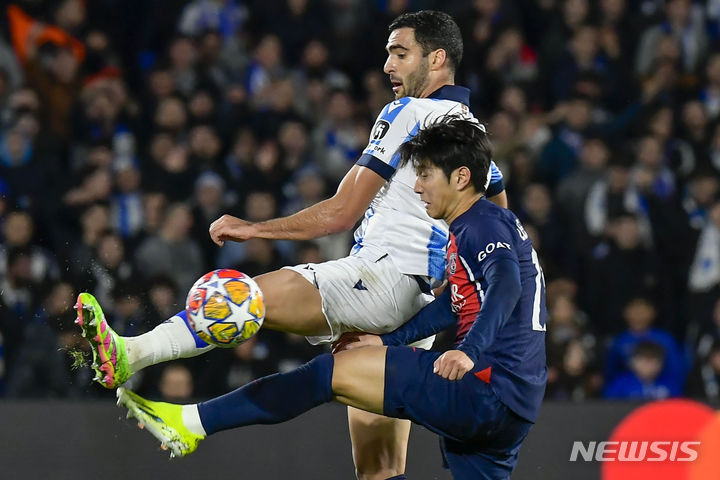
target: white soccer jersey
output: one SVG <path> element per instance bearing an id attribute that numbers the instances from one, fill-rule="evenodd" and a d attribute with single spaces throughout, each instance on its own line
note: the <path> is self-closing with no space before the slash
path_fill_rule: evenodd
<path id="1" fill-rule="evenodd" d="M 355 244 L 350 255 L 367 253 L 388 254 L 400 272 L 410 275 L 428 276 L 438 280 L 443 278 L 445 269 L 445 250 L 449 237 L 446 222 L 429 217 L 419 195 L 413 191 L 417 176 L 411 164 L 399 167 L 400 158 L 396 151 L 400 145 L 416 134 L 422 126 L 443 115 L 456 114 L 466 118 L 474 118 L 469 109 L 469 89 L 460 86 L 448 85 L 437 90 L 428 98 L 404 97 L 387 104 L 379 115 L 371 133 L 370 141 L 357 164 L 371 169 L 388 181 L 378 193 L 367 210 L 361 225 L 355 232 Z M 491 179 L 487 194 L 491 196 L 500 193 L 503 189 L 501 172 L 493 162 L 491 166 Z"/>

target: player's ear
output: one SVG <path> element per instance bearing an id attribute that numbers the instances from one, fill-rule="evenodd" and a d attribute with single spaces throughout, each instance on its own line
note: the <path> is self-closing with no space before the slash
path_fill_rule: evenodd
<path id="1" fill-rule="evenodd" d="M 466 188 L 471 182 L 471 173 L 469 169 L 465 166 L 461 166 L 456 170 L 457 174 L 456 181 L 456 186 L 457 190 L 462 190 Z"/>
<path id="2" fill-rule="evenodd" d="M 445 49 L 438 49 L 430 53 L 430 70 L 438 70 L 444 66 L 446 62 L 447 55 Z"/>

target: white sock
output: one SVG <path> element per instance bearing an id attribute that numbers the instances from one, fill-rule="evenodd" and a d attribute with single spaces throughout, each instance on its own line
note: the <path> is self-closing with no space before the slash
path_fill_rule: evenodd
<path id="1" fill-rule="evenodd" d="M 215 347 L 210 345 L 199 349 L 196 345 L 195 338 L 182 318 L 174 316 L 162 323 L 149 332 L 135 337 L 124 337 L 126 345 L 129 364 L 131 372 L 135 373 L 144 368 L 151 365 L 180 358 L 187 358 L 197 356 Z"/>
<path id="2" fill-rule="evenodd" d="M 197 404 L 192 404 L 188 405 L 182 405 L 182 416 L 183 422 L 186 428 L 191 432 L 198 435 L 207 436 L 207 434 L 202 424 L 197 406 Z"/>

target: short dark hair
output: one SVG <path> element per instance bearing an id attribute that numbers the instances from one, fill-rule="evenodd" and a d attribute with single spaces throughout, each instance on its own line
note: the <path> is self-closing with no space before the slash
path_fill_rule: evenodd
<path id="1" fill-rule="evenodd" d="M 411 161 L 417 170 L 430 165 L 439 167 L 448 179 L 453 171 L 463 166 L 467 167 L 471 173 L 471 182 L 477 192 L 485 193 L 491 158 L 491 144 L 483 126 L 473 120 L 464 119 L 458 116 L 449 115 L 443 116 L 421 128 L 417 134 L 399 147 L 398 152 L 400 156 L 402 166 Z"/>
<path id="2" fill-rule="evenodd" d="M 421 10 L 423 11 L 404 13 L 394 19 L 388 28 L 389 32 L 402 28 L 414 28 L 415 39 L 421 47 L 425 56 L 435 49 L 444 49 L 450 62 L 450 69 L 454 72 L 460 64 L 463 54 L 463 41 L 459 27 L 450 15 L 442 12 L 430 10 Z"/>
<path id="3" fill-rule="evenodd" d="M 663 362 L 665 358 L 665 350 L 663 346 L 655 342 L 645 340 L 647 341 L 642 341 L 637 344 L 633 352 L 633 357 L 640 357 L 659 360 L 657 361 Z"/>

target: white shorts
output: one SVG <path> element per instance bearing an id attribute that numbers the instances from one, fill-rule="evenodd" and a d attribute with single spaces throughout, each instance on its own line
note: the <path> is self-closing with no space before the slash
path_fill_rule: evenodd
<path id="1" fill-rule="evenodd" d="M 426 305 L 434 300 L 433 294 L 422 292 L 417 277 L 400 273 L 388 255 L 384 255 L 377 259 L 370 257 L 352 256 L 317 264 L 313 263 L 284 268 L 297 272 L 318 288 L 322 301 L 322 308 L 331 331 L 331 335 L 306 337 L 311 344 L 331 343 L 337 340 L 344 332 L 359 331 L 377 334 L 389 333 L 403 324 Z M 414 346 L 427 349 L 431 347 L 434 340 L 433 336 L 411 344 Z"/>

